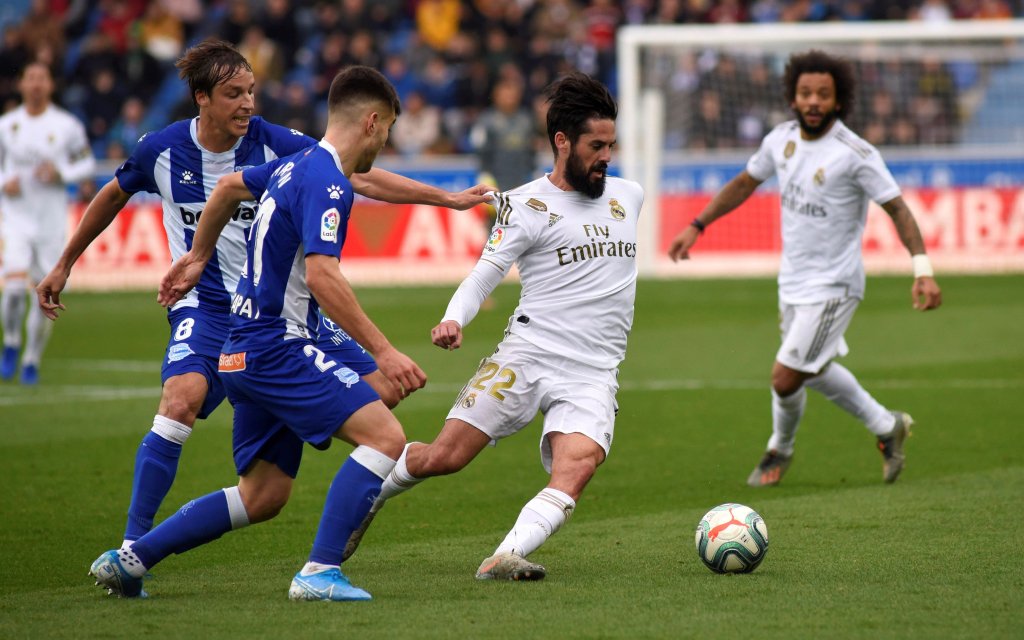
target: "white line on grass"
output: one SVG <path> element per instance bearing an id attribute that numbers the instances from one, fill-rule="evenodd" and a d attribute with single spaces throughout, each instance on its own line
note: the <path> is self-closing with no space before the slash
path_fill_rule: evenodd
<path id="1" fill-rule="evenodd" d="M 0 406 L 15 406 L 51 404 L 57 396 L 62 400 L 101 401 L 114 401 L 153 397 L 160 397 L 160 387 L 89 386 L 65 385 L 54 387 L 41 387 L 37 390 L 20 387 L 0 388 Z M 769 383 L 764 380 L 710 380 L 680 379 L 670 380 L 625 381 L 621 386 L 621 390 L 631 392 L 694 391 L 712 389 L 723 390 L 766 391 Z M 959 379 L 941 380 L 897 379 L 861 380 L 867 388 L 901 389 L 1024 389 L 1024 378 L 1018 379 Z M 418 393 L 422 394 L 454 394 L 461 390 L 462 385 L 446 383 L 442 384 L 430 384 Z"/>

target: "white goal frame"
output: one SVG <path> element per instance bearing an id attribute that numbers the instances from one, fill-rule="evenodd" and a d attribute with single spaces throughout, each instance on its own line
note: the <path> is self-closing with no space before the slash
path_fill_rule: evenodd
<path id="1" fill-rule="evenodd" d="M 646 47 L 671 47 L 682 43 L 696 47 L 704 45 L 720 48 L 726 43 L 736 43 L 736 50 L 770 49 L 782 45 L 792 45 L 796 48 L 827 48 L 829 44 L 849 44 L 879 42 L 946 42 L 1006 39 L 1007 43 L 1016 42 L 1016 46 L 1024 46 L 1024 19 L 953 21 L 939 24 L 919 22 L 844 22 L 756 25 L 631 25 L 620 28 L 617 35 L 618 98 L 619 102 L 618 129 L 621 176 L 641 183 L 645 189 L 645 204 L 638 231 L 638 243 L 645 247 L 656 247 L 660 218 L 661 146 L 664 138 L 663 97 L 655 90 L 641 91 L 641 50 Z M 648 249 L 640 254 L 638 267 L 641 276 L 664 275 L 667 259 Z"/>

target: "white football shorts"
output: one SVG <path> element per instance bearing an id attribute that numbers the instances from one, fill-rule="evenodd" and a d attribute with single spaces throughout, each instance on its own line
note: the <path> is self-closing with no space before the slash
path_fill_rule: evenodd
<path id="1" fill-rule="evenodd" d="M 2 270 L 4 274 L 27 272 L 33 282 L 37 283 L 43 279 L 58 261 L 64 245 L 64 233 L 40 236 L 29 229 L 11 216 L 7 216 L 0 226 L 0 235 L 3 241 Z"/>
<path id="2" fill-rule="evenodd" d="M 790 305 L 780 302 L 779 306 L 782 343 L 775 359 L 787 367 L 801 372 L 815 374 L 819 372 L 834 358 L 847 355 L 849 351 L 844 335 L 860 302 L 858 298 L 844 297 L 813 304 Z"/>
<path id="3" fill-rule="evenodd" d="M 529 424 L 539 411 L 544 417 L 540 446 L 542 465 L 551 473 L 551 450 L 547 434 L 554 432 L 583 434 L 595 441 L 608 456 L 613 438 L 615 416 L 618 409 L 615 398 L 618 387 L 616 370 L 599 369 L 565 357 L 546 352 L 517 336 L 511 335 L 501 342 L 494 354 L 482 360 L 476 372 L 460 393 L 447 418 L 465 421 L 491 437 L 493 443 L 517 432 Z"/>

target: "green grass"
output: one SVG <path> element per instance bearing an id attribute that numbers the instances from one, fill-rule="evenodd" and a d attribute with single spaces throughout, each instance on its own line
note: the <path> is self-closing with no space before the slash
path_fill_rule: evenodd
<path id="1" fill-rule="evenodd" d="M 277 520 L 241 531 L 157 566 L 147 602 L 106 599 L 85 575 L 91 559 L 120 541 L 135 450 L 155 411 L 167 325 L 151 294 L 71 294 L 44 361 L 39 388 L 0 384 L 0 462 L 5 478 L 0 498 L 0 637 L 152 637 L 545 638 L 670 638 L 744 636 L 759 638 L 1017 638 L 1022 625 L 1024 497 L 1024 298 L 1024 276 L 942 278 L 946 307 L 927 315 L 911 311 L 908 279 L 875 278 L 847 336 L 853 352 L 844 362 L 882 403 L 912 412 L 918 423 L 904 474 L 896 485 L 882 485 L 880 459 L 864 427 L 817 395 L 811 393 L 793 466 L 780 487 L 754 491 L 743 484 L 770 433 L 768 374 L 777 344 L 775 285 L 769 280 L 642 282 L 627 362 L 622 365 L 615 447 L 581 501 L 572 521 L 533 556 L 551 572 L 541 584 L 477 583 L 472 572 L 509 529 L 520 508 L 547 480 L 538 460 L 536 424 L 490 450 L 456 476 L 434 479 L 390 503 L 345 571 L 376 598 L 368 604 L 290 603 L 284 593 L 308 552 L 328 481 L 347 453 L 344 446 L 307 454 L 290 504 Z M 423 365 L 431 382 L 396 411 L 412 439 L 432 439 L 460 385 L 497 341 L 519 289 L 505 285 L 496 292 L 497 308 L 474 321 L 463 349 L 450 354 L 430 346 L 428 335 L 452 288 L 361 290 L 364 306 L 397 345 Z M 701 565 L 693 548 L 693 528 L 707 508 L 728 500 L 749 504 L 763 515 L 770 529 L 770 553 L 754 575 L 717 577 Z M 191 498 L 234 483 L 230 446 L 230 409 L 226 405 L 197 429 L 185 449 L 179 475 L 160 518 Z"/>

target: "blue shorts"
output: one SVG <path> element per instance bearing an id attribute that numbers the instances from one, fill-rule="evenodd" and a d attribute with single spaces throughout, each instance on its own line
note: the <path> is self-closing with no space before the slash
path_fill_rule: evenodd
<path id="1" fill-rule="evenodd" d="M 169 378 L 187 373 L 199 373 L 205 377 L 208 385 L 207 394 L 198 416 L 206 419 L 225 399 L 225 390 L 217 372 L 218 360 L 229 330 L 229 319 L 227 314 L 214 312 L 193 307 L 182 307 L 168 312 L 171 333 L 161 370 L 161 379 L 164 384 Z"/>
<path id="2" fill-rule="evenodd" d="M 233 446 L 236 469 L 240 476 L 258 459 L 274 463 L 292 478 L 296 477 L 301 459 L 303 442 L 318 444 L 328 440 L 349 417 L 359 409 L 379 399 L 378 394 L 351 369 L 325 354 L 308 341 L 298 339 L 276 343 L 264 350 L 222 355 L 220 363 L 220 376 L 234 410 Z"/>
<path id="3" fill-rule="evenodd" d="M 315 345 L 332 358 L 345 363 L 347 367 L 354 371 L 361 376 L 365 376 L 378 370 L 375 360 L 361 345 L 331 320 L 321 314 L 318 329 L 319 339 Z"/>

